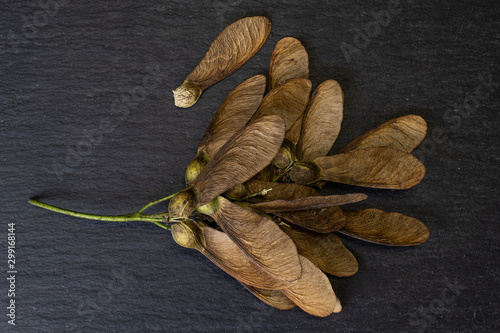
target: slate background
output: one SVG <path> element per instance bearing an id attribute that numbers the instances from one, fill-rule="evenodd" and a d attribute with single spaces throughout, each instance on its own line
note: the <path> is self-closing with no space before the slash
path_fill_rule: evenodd
<path id="1" fill-rule="evenodd" d="M 499 329 L 498 165 L 499 161 L 499 31 L 500 3 L 496 1 L 401 1 L 390 21 L 348 60 L 342 52 L 341 43 L 355 44 L 356 29 L 362 29 L 375 20 L 370 13 L 388 9 L 389 1 L 231 1 L 57 1 L 6 1 L 0 14 L 1 56 L 0 104 L 1 249 L 0 292 L 2 303 L 0 332 L 321 332 L 493 332 Z M 369 244 L 344 237 L 345 243 L 360 261 L 359 273 L 350 278 L 330 278 L 343 304 L 342 313 L 317 319 L 299 310 L 278 311 L 256 300 L 236 282 L 195 251 L 178 247 L 167 232 L 147 223 L 124 224 L 86 221 L 53 213 L 28 205 L 27 199 L 36 196 L 47 203 L 90 213 L 117 214 L 132 212 L 148 202 L 182 189 L 184 168 L 191 159 L 209 120 L 227 93 L 246 78 L 266 71 L 275 42 L 286 35 L 298 38 L 309 51 L 313 89 L 324 79 L 337 79 L 343 87 L 346 98 L 343 128 L 332 153 L 336 152 L 356 136 L 389 119 L 409 113 L 421 114 L 429 124 L 429 135 L 416 153 L 428 169 L 422 184 L 408 191 L 362 189 L 370 198 L 355 208 L 375 207 L 420 218 L 429 228 L 432 236 L 423 246 L 401 249 Z M 262 50 L 236 73 L 206 91 L 193 109 L 175 109 L 171 93 L 197 64 L 220 31 L 235 20 L 250 15 L 267 15 L 273 22 L 272 33 Z M 16 223 L 17 247 L 16 326 L 7 325 L 7 223 Z M 483 79 L 496 82 L 483 100 L 468 112 L 463 108 Z M 359 191 L 356 187 L 327 185 L 323 193 L 341 193 Z M 119 107 L 127 96 L 131 102 L 126 115 Z M 150 67 L 158 81 L 145 81 Z M 111 131 L 98 127 L 111 124 Z M 448 284 L 460 287 L 452 292 Z"/>

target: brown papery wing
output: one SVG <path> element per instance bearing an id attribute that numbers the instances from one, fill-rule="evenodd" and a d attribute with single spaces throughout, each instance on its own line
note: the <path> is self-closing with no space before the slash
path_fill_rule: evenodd
<path id="1" fill-rule="evenodd" d="M 323 271 L 334 276 L 341 277 L 346 277 L 354 275 L 358 270 L 358 262 L 354 256 L 344 245 L 339 237 L 335 233 L 323 234 L 312 233 L 305 230 L 293 227 L 289 227 L 283 226 L 282 228 L 293 240 L 298 248 L 299 254 L 307 258 Z"/>
<path id="2" fill-rule="evenodd" d="M 256 263 L 267 273 L 274 278 L 287 282 L 292 282 L 297 280 L 301 275 L 301 267 L 296 247 L 292 240 L 279 228 L 277 224 L 265 217 L 240 207 L 219 196 L 219 208 L 211 215 L 217 223 L 236 244 Z"/>
<path id="3" fill-rule="evenodd" d="M 291 142 L 296 145 L 298 142 L 300 138 L 301 128 L 302 127 L 303 115 L 299 118 L 295 122 L 289 129 L 287 127 L 287 131 L 285 135 L 285 138 Z"/>
<path id="4" fill-rule="evenodd" d="M 315 158 L 326 156 L 335 142 L 340 131 L 343 114 L 343 107 L 344 99 L 342 90 L 339 84 L 333 80 L 328 80 L 321 83 L 312 95 L 311 100 L 305 112 L 301 128 L 300 138 L 297 144 L 296 151 L 299 161 L 312 162 Z"/>
<path id="5" fill-rule="evenodd" d="M 291 286 L 294 282 L 287 282 L 273 277 L 266 273 L 259 265 L 254 262 L 224 233 L 209 227 L 205 226 L 200 228 L 204 239 L 204 248 L 200 252 L 225 272 L 238 280 L 242 283 L 250 285 L 258 288 L 267 289 L 281 289 L 287 286 Z"/>
<path id="6" fill-rule="evenodd" d="M 301 211 L 311 209 L 317 209 L 348 204 L 358 202 L 366 199 L 368 195 L 360 193 L 353 194 L 320 196 L 314 196 L 306 197 L 290 200 L 276 200 L 253 204 L 253 207 L 258 209 L 266 213 L 285 212 Z"/>
<path id="7" fill-rule="evenodd" d="M 202 139 L 198 149 L 204 151 L 211 159 L 219 149 L 239 130 L 245 126 L 261 104 L 265 90 L 266 83 L 266 79 L 264 75 L 256 75 L 246 80 L 235 88 L 228 94 L 223 102 L 214 115 Z"/>
<path id="8" fill-rule="evenodd" d="M 254 55 L 264 44 L 271 30 L 271 24 L 268 18 L 260 16 L 242 18 L 223 30 L 211 45 L 205 56 L 193 71 L 188 75 L 183 84 L 174 91 L 175 104 L 180 107 L 189 107 L 195 104 L 201 94 L 205 89 L 228 76 L 238 69 Z"/>
<path id="9" fill-rule="evenodd" d="M 303 310 L 312 315 L 321 317 L 325 317 L 333 313 L 341 312 L 341 307 L 340 302 L 337 302 L 337 298 L 334 292 L 327 276 L 307 258 L 300 256 L 303 271 L 300 279 L 292 286 L 282 290 L 283 293 Z"/>
<path id="10" fill-rule="evenodd" d="M 243 286 L 255 296 L 262 301 L 267 304 L 281 310 L 287 310 L 295 308 L 296 304 L 294 303 L 279 290 L 270 290 L 262 289 L 250 286 L 242 283 Z"/>
<path id="11" fill-rule="evenodd" d="M 241 184 L 253 177 L 271 162 L 278 151 L 284 138 L 285 126 L 282 118 L 278 116 L 274 115 L 260 118 L 250 123 L 234 135 L 214 156 L 201 171 L 198 176 L 192 183 L 193 188 L 197 191 L 199 206 L 205 205 L 221 194 L 237 185 Z"/>
<path id="12" fill-rule="evenodd" d="M 393 189 L 407 189 L 419 184 L 425 174 L 425 168 L 421 162 L 411 154 L 400 151 L 390 147 L 372 147 L 347 152 L 331 156 L 322 157 L 315 159 L 314 163 L 320 168 L 320 179 L 322 180 L 360 186 Z"/>
<path id="13" fill-rule="evenodd" d="M 273 214 L 293 224 L 318 233 L 330 233 L 341 229 L 346 223 L 345 217 L 341 208 L 336 206 L 326 208 L 305 210 L 306 211 L 282 212 L 277 212 Z"/>
<path id="14" fill-rule="evenodd" d="M 377 209 L 365 209 L 360 211 L 344 211 L 346 218 L 346 225 L 338 232 L 363 240 L 386 245 L 401 246 L 407 246 L 418 245 L 426 241 L 429 236 L 429 231 L 425 225 L 420 221 L 414 218 L 399 213 L 387 212 Z"/>
<path id="15" fill-rule="evenodd" d="M 305 110 L 308 102 L 311 88 L 311 82 L 307 79 L 299 79 L 291 79 L 278 86 L 272 90 L 265 96 L 261 105 L 254 115 L 252 119 L 256 119 L 268 115 L 280 115 L 285 121 L 287 131 L 293 125 L 295 121 L 301 117 Z"/>
<path id="16" fill-rule="evenodd" d="M 406 115 L 388 121 L 369 131 L 354 140 L 345 147 L 343 148 L 341 152 L 372 147 L 388 146 L 409 153 L 413 151 L 422 141 L 425 137 L 427 132 L 427 125 L 425 121 L 422 117 L 415 115 Z"/>
<path id="17" fill-rule="evenodd" d="M 309 60 L 307 52 L 302 44 L 296 38 L 290 37 L 285 37 L 276 44 L 271 57 L 269 69 L 269 80 L 270 90 L 289 79 L 296 78 L 302 78 L 309 79 Z"/>

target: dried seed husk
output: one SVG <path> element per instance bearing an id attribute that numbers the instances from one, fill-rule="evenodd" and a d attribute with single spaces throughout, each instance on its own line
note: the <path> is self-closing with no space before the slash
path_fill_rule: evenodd
<path id="1" fill-rule="evenodd" d="M 337 206 L 334 206 L 326 208 L 305 210 L 304 211 L 284 212 L 272 213 L 285 221 L 297 226 L 319 233 L 330 233 L 338 230 L 345 226 L 346 220 L 341 208 Z"/>
<path id="2" fill-rule="evenodd" d="M 289 79 L 296 78 L 302 78 L 309 79 L 309 60 L 307 52 L 302 44 L 296 38 L 290 37 L 285 37 L 278 42 L 275 47 L 272 54 L 269 67 L 269 82 L 270 90 Z"/>
<path id="3" fill-rule="evenodd" d="M 262 301 L 267 304 L 278 309 L 283 310 L 289 310 L 295 308 L 296 304 L 294 303 L 279 290 L 269 290 L 253 287 L 242 283 L 243 286 L 255 296 Z"/>
<path id="4" fill-rule="evenodd" d="M 283 142 L 282 146 L 273 160 L 273 165 L 280 169 L 284 169 L 290 165 L 296 160 L 295 149 L 295 145 L 290 141 L 285 138 Z"/>
<path id="5" fill-rule="evenodd" d="M 331 275 L 339 277 L 346 277 L 354 275 L 358 270 L 358 262 L 354 256 L 344 245 L 339 237 L 335 233 L 323 234 L 313 233 L 306 230 L 291 226 L 282 226 L 281 228 L 289 235 L 296 244 L 299 254 L 307 258 L 323 271 Z"/>
<path id="6" fill-rule="evenodd" d="M 178 218 L 188 218 L 191 214 L 199 205 L 198 190 L 190 186 L 179 192 L 170 199 L 168 208 L 169 212 L 169 221 L 174 221 Z"/>
<path id="7" fill-rule="evenodd" d="M 264 98 L 261 105 L 252 118 L 255 119 L 268 115 L 280 115 L 285 121 L 287 131 L 294 123 L 297 119 L 301 117 L 305 110 L 308 102 L 311 89 L 311 84 L 310 80 L 297 78 L 288 80 L 270 91 Z"/>
<path id="8" fill-rule="evenodd" d="M 198 149 L 197 153 L 195 157 L 188 165 L 185 172 L 185 180 L 186 186 L 189 186 L 198 176 L 201 172 L 201 171 L 206 165 L 209 162 L 210 158 L 208 154 L 202 150 Z"/>
<path id="9" fill-rule="evenodd" d="M 292 282 L 297 280 L 301 275 L 301 267 L 296 247 L 292 240 L 271 220 L 258 214 L 236 205 L 223 197 L 217 197 L 219 209 L 209 214 L 229 237 L 235 243 L 246 253 L 248 257 L 256 263 L 268 274 L 272 277 L 287 282 Z"/>
<path id="10" fill-rule="evenodd" d="M 271 24 L 268 18 L 260 16 L 242 18 L 224 29 L 214 41 L 209 48 L 205 56 L 193 71 L 188 75 L 183 84 L 173 91 L 176 106 L 186 108 L 195 104 L 202 93 L 205 89 L 228 76 L 238 69 L 254 55 L 264 44 L 271 30 Z"/>
<path id="11" fill-rule="evenodd" d="M 297 144 L 296 150 L 297 156 L 300 161 L 311 162 L 316 158 L 326 156 L 336 140 L 339 133 L 343 116 L 343 107 L 344 99 L 342 90 L 338 82 L 332 80 L 328 80 L 321 83 L 314 92 L 305 113 L 302 121 L 300 138 Z"/>
<path id="12" fill-rule="evenodd" d="M 199 251 L 225 272 L 235 278 L 242 283 L 258 288 L 265 289 L 271 289 L 276 290 L 291 286 L 295 283 L 293 282 L 288 282 L 280 279 L 276 279 L 268 274 L 257 264 L 250 259 L 224 232 L 218 231 L 213 228 L 203 225 L 200 229 L 204 239 L 204 248 Z"/>
<path id="13" fill-rule="evenodd" d="M 270 163 L 278 151 L 284 138 L 285 128 L 282 118 L 275 115 L 260 118 L 251 122 L 232 137 L 214 156 L 206 165 L 189 187 L 180 192 L 170 200 L 169 211 L 171 220 L 182 217 L 186 218 L 198 207 L 210 203 L 214 198 L 239 184 L 243 183 L 254 176 Z"/>
<path id="14" fill-rule="evenodd" d="M 420 221 L 414 218 L 399 213 L 391 212 L 387 212 L 377 209 L 365 209 L 360 211 L 344 211 L 346 218 L 346 224 L 339 232 L 355 238 L 380 244 L 396 246 L 410 246 L 422 244 L 429 238 L 429 231 L 425 225 Z"/>
<path id="15" fill-rule="evenodd" d="M 187 219 L 178 223 L 174 223 L 171 227 L 171 234 L 175 242 L 182 247 L 194 249 L 201 251 L 205 248 L 205 241 L 199 224 L 192 220 Z"/>
<path id="16" fill-rule="evenodd" d="M 321 180 L 321 170 L 316 163 L 310 162 L 295 162 L 291 169 L 289 170 L 288 175 L 292 182 L 303 185 L 311 185 Z"/>
<path id="17" fill-rule="evenodd" d="M 321 169 L 319 178 L 322 180 L 367 187 L 394 189 L 408 189 L 420 183 L 425 174 L 425 168 L 421 162 L 411 154 L 388 147 L 369 147 L 331 156 L 321 157 L 314 160 L 315 164 Z"/>
<path id="18" fill-rule="evenodd" d="M 287 212 L 301 211 L 311 209 L 319 209 L 334 206 L 344 205 L 361 201 L 367 198 L 367 194 L 357 193 L 352 194 L 319 196 L 312 196 L 299 198 L 291 200 L 284 200 L 282 199 L 253 204 L 253 207 L 266 213 Z"/>
<path id="19" fill-rule="evenodd" d="M 216 112 L 206 130 L 198 148 L 197 155 L 187 167 L 185 177 L 187 187 L 193 182 L 207 163 L 224 144 L 239 130 L 244 127 L 258 108 L 262 101 L 265 90 L 266 79 L 264 75 L 257 75 L 248 79 L 239 85 L 230 92 Z"/>
<path id="20" fill-rule="evenodd" d="M 315 316 L 325 317 L 331 314 L 340 312 L 342 308 L 334 292 L 327 276 L 309 260 L 303 256 L 299 256 L 302 266 L 302 276 L 295 284 L 288 288 L 282 290 L 283 293 L 303 310 L 308 313 Z"/>
<path id="21" fill-rule="evenodd" d="M 410 114 L 390 120 L 367 132 L 353 141 L 343 148 L 341 152 L 346 152 L 352 150 L 374 147 L 386 146 L 409 153 L 413 151 L 423 140 L 427 132 L 427 125 L 424 119 L 417 115 L 412 115 Z"/>

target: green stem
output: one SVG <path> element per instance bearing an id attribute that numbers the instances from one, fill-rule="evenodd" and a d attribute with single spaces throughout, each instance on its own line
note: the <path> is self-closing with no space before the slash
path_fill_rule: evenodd
<path id="1" fill-rule="evenodd" d="M 178 193 L 174 193 L 166 197 L 153 201 L 149 203 L 143 207 L 138 211 L 136 212 L 140 214 L 141 213 L 148 208 L 159 203 L 167 200 L 170 199 Z"/>
<path id="2" fill-rule="evenodd" d="M 282 176 L 290 171 L 296 161 L 292 161 L 289 165 L 278 174 L 272 181 L 273 182 L 277 182 Z"/>
<path id="3" fill-rule="evenodd" d="M 284 173 L 284 170 L 282 170 L 272 181 L 272 182 L 276 182 L 281 178 Z"/>
<path id="4" fill-rule="evenodd" d="M 52 211 L 63 214 L 86 219 L 103 221 L 122 222 L 129 222 L 138 221 L 151 222 L 163 228 L 168 229 L 168 227 L 160 224 L 165 221 L 167 213 L 155 214 L 144 215 L 137 212 L 131 214 L 121 215 L 97 215 L 78 212 L 73 211 L 61 208 L 34 200 L 35 199 L 29 199 L 29 203 L 35 206 Z"/>

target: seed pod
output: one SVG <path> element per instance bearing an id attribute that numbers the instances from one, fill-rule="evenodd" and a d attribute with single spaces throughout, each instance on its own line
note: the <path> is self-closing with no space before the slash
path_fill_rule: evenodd
<path id="1" fill-rule="evenodd" d="M 265 88 L 265 77 L 262 75 L 257 75 L 248 79 L 239 85 L 230 92 L 216 112 L 207 128 L 198 148 L 196 158 L 187 166 L 185 178 L 187 187 L 198 176 L 201 170 L 222 146 L 239 130 L 244 127 L 258 108 L 262 101 Z"/>
<path id="2" fill-rule="evenodd" d="M 205 56 L 193 71 L 188 75 L 183 84 L 173 91 L 176 106 L 184 108 L 187 108 L 195 104 L 204 90 L 214 84 L 231 74 L 239 68 L 253 56 L 264 44 L 271 30 L 271 24 L 268 18 L 260 16 L 242 18 L 223 30 L 211 45 Z"/>
<path id="3" fill-rule="evenodd" d="M 205 248 L 205 241 L 202 233 L 198 224 L 191 220 L 187 219 L 178 223 L 174 223 L 171 228 L 171 233 L 174 240 L 177 244 L 183 247 L 194 249 L 201 251 Z"/>
<path id="4" fill-rule="evenodd" d="M 296 304 L 294 303 L 279 290 L 267 290 L 258 288 L 243 284 L 243 286 L 255 296 L 262 301 L 267 304 L 281 310 L 287 310 L 295 308 Z"/>
<path id="5" fill-rule="evenodd" d="M 175 195 L 170 199 L 168 208 L 169 212 L 169 220 L 172 221 L 176 220 L 176 218 L 181 217 L 187 219 L 191 214 L 199 205 L 199 195 L 197 190 L 191 186 L 182 190 Z"/>
<path id="6" fill-rule="evenodd" d="M 343 148 L 341 152 L 366 148 L 385 146 L 409 153 L 411 152 L 421 143 L 425 136 L 427 131 L 427 125 L 424 119 L 416 115 L 406 115 L 390 120 L 367 132 L 353 141 Z"/>
<path id="7" fill-rule="evenodd" d="M 334 276 L 341 277 L 346 277 L 354 275 L 358 270 L 358 262 L 354 256 L 344 245 L 340 239 L 335 233 L 323 234 L 316 234 L 296 227 L 288 226 L 282 226 L 282 228 L 292 239 L 296 244 L 299 254 L 307 258 L 323 271 Z"/>
<path id="8" fill-rule="evenodd" d="M 343 115 L 343 105 L 344 101 L 342 89 L 336 81 L 332 80 L 328 80 L 321 83 L 315 91 L 312 96 L 303 118 L 300 137 L 296 147 L 298 160 L 306 162 L 312 162 L 315 158 L 326 156 L 332 147 L 339 133 Z"/>
<path id="9" fill-rule="evenodd" d="M 288 173 L 288 175 L 292 181 L 298 184 L 305 185 L 310 185 L 315 183 L 321 180 L 321 171 L 322 171 L 316 163 L 308 162 L 296 162 L 293 166 Z"/>
<path id="10" fill-rule="evenodd" d="M 195 157 L 188 165 L 185 172 L 185 180 L 186 186 L 188 186 L 196 179 L 208 162 L 209 162 L 210 158 L 208 154 L 202 150 L 198 149 L 197 153 Z"/>
<path id="11" fill-rule="evenodd" d="M 292 126 L 297 119 L 301 117 L 305 110 L 308 102 L 311 88 L 311 82 L 306 79 L 290 79 L 270 91 L 264 98 L 261 105 L 252 118 L 254 120 L 267 115 L 279 115 L 284 119 L 287 131 Z"/>
<path id="12" fill-rule="evenodd" d="M 310 314 L 321 317 L 325 317 L 331 314 L 340 312 L 342 308 L 333 290 L 329 280 L 326 275 L 309 260 L 301 255 L 300 259 L 302 266 L 302 275 L 298 281 L 290 287 L 282 290 L 283 293 L 303 310 Z"/>
<path id="13" fill-rule="evenodd" d="M 398 213 L 391 213 L 376 209 L 366 209 L 359 211 L 344 211 L 346 218 L 346 225 L 339 231 L 344 234 L 363 240 L 380 244 L 398 246 L 407 246 L 418 245 L 425 242 L 429 236 L 429 231 L 425 225 L 420 221 L 414 218 Z"/>
<path id="14" fill-rule="evenodd" d="M 243 251 L 268 274 L 272 277 L 287 282 L 292 282 L 297 280 L 301 275 L 301 267 L 296 247 L 291 239 L 272 221 L 265 217 L 236 205 L 222 197 L 217 197 L 215 206 L 219 208 L 215 210 L 211 209 L 206 210 L 203 206 L 199 211 L 212 217 L 222 229 L 238 246 Z"/>
<path id="15" fill-rule="evenodd" d="M 295 145 L 291 142 L 289 140 L 285 139 L 283 142 L 282 146 L 275 157 L 273 161 L 273 165 L 280 169 L 284 169 L 289 166 L 296 160 L 295 151 Z"/>
<path id="16" fill-rule="evenodd" d="M 270 163 L 278 151 L 283 140 L 285 131 L 283 119 L 278 116 L 266 116 L 252 122 L 236 133 L 215 155 L 207 164 L 189 187 L 180 192 L 170 200 L 169 207 L 170 219 L 187 218 L 197 207 L 205 205 L 221 194 L 237 185 L 249 180 Z"/>
<path id="17" fill-rule="evenodd" d="M 307 52 L 301 43 L 296 39 L 292 37 L 285 37 L 276 44 L 271 57 L 269 69 L 269 83 L 270 89 L 274 89 L 275 87 L 289 79 L 296 78 L 302 78 L 309 79 L 309 61 Z"/>

